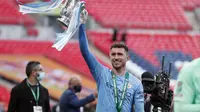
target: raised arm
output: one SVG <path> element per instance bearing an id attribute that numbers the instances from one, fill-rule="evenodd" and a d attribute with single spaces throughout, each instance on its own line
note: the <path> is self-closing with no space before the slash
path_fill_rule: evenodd
<path id="1" fill-rule="evenodd" d="M 133 112 L 144 112 L 144 96 L 143 87 L 141 83 L 140 83 L 137 88 L 136 91 L 134 98 L 134 106 L 135 104 L 134 109 L 135 111 Z"/>
<path id="2" fill-rule="evenodd" d="M 95 57 L 91 52 L 89 49 L 88 42 L 86 35 L 85 29 L 86 31 L 85 24 L 81 24 L 80 28 L 79 29 L 79 42 L 81 53 L 85 60 L 89 68 L 91 73 L 96 81 L 99 82 L 100 77 L 101 73 L 104 68 L 104 66 L 98 62 L 98 61 Z"/>

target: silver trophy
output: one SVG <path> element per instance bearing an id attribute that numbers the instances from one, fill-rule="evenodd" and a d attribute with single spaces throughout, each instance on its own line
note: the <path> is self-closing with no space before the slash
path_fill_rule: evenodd
<path id="1" fill-rule="evenodd" d="M 53 46 L 51 46 L 55 48 L 59 51 L 61 51 L 64 47 L 69 41 L 72 37 L 77 31 L 79 28 L 81 24 L 85 24 L 87 19 L 88 13 L 85 7 L 85 3 L 84 1 L 76 0 L 69 0 L 65 2 L 64 6 L 61 11 L 60 14 L 61 18 L 58 18 L 57 21 L 61 23 L 63 25 L 67 27 L 67 29 L 62 33 L 57 33 L 56 36 L 56 40 Z"/>
<path id="2" fill-rule="evenodd" d="M 72 16 L 73 10 L 76 6 L 79 1 L 80 3 L 80 0 L 69 0 L 64 4 L 66 4 L 64 8 L 61 10 L 60 14 L 61 18 L 56 19 L 62 24 L 67 27 L 68 27 Z M 86 15 L 84 14 L 88 12 L 85 10 L 85 6 L 84 4 L 81 8 L 80 20 L 81 22 L 85 20 L 87 18 L 83 18 L 83 15 Z"/>

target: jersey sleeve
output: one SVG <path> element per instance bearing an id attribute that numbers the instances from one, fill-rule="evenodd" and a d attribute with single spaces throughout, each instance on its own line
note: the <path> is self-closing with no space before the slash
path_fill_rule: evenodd
<path id="1" fill-rule="evenodd" d="M 81 53 L 89 68 L 92 75 L 97 83 L 98 84 L 99 84 L 101 79 L 103 79 L 102 77 L 102 73 L 105 69 L 106 71 L 106 67 L 100 63 L 99 62 L 96 58 L 92 53 L 89 48 L 88 42 L 86 34 L 86 30 L 85 32 L 86 29 L 85 24 L 82 24 L 79 29 L 79 45 L 81 52 Z"/>
<path id="2" fill-rule="evenodd" d="M 196 92 L 199 91 L 199 84 L 200 84 L 199 82 L 200 80 L 195 78 L 196 77 L 195 72 L 195 67 L 190 64 L 184 66 L 180 72 L 179 75 L 178 79 L 174 92 L 174 112 L 200 112 L 200 104 L 195 104 L 195 102 Z"/>

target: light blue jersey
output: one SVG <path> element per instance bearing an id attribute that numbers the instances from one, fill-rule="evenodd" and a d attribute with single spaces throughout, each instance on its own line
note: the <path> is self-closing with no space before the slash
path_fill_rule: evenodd
<path id="1" fill-rule="evenodd" d="M 117 112 L 116 105 L 114 101 L 114 92 L 113 83 L 112 79 L 111 70 L 98 62 L 98 61 L 90 51 L 88 47 L 88 43 L 85 31 L 85 26 L 83 23 L 80 27 L 79 32 L 79 40 L 81 52 L 90 70 L 90 71 L 94 78 L 97 84 L 98 92 L 98 99 L 96 112 Z M 132 111 L 134 107 L 135 112 L 144 112 L 144 100 L 143 87 L 141 81 L 134 76 L 130 74 L 129 79 L 129 81 L 126 94 L 124 100 L 122 107 L 122 112 L 132 112 Z M 125 75 L 123 76 L 116 76 L 116 80 L 118 91 L 118 99 L 120 99 L 122 94 L 123 87 L 125 79 Z"/>

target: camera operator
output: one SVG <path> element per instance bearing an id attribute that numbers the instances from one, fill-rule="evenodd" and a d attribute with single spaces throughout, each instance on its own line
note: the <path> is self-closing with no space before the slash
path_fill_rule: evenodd
<path id="1" fill-rule="evenodd" d="M 145 100 L 144 105 L 145 112 L 151 112 L 151 108 L 150 95 L 149 95 L 145 93 L 144 96 Z"/>
<path id="2" fill-rule="evenodd" d="M 170 78 L 171 64 L 171 62 L 169 66 L 169 70 L 168 74 L 164 69 L 163 71 L 164 63 L 164 57 L 163 55 L 162 64 L 162 68 L 159 72 L 154 75 L 153 75 L 149 72 L 144 72 L 142 75 L 142 82 L 144 90 L 145 93 L 147 94 L 145 99 L 145 110 L 146 112 L 150 112 L 151 110 L 151 104 L 153 107 L 152 111 L 155 112 L 159 112 L 161 110 L 163 112 L 170 112 L 171 108 L 171 107 L 173 92 L 174 91 L 170 90 Z M 148 96 L 149 95 L 151 96 Z"/>

